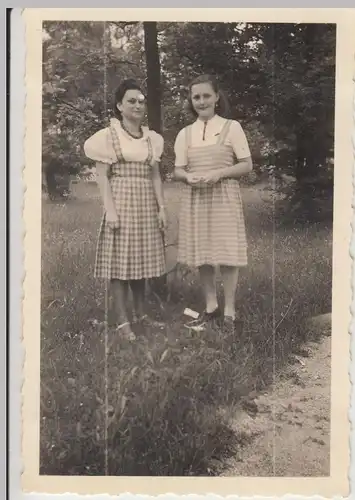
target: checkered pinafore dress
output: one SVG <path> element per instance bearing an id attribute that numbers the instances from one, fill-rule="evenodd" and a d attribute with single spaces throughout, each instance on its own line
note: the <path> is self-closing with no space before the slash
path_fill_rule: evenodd
<path id="1" fill-rule="evenodd" d="M 223 179 L 214 185 L 199 187 L 183 185 L 179 223 L 178 261 L 192 267 L 196 267 L 206 264 L 215 266 L 224 265 L 241 267 L 247 265 L 247 244 L 242 202 L 239 183 L 236 179 Z M 186 139 L 188 170 L 198 175 L 232 166 L 235 162 L 232 146 L 226 145 L 225 141 L 231 122 L 227 121 L 222 130 L 216 144 L 196 147 L 191 147 L 191 125 L 186 128 Z"/>
<path id="2" fill-rule="evenodd" d="M 116 129 L 110 126 L 113 145 L 118 162 L 111 166 L 110 183 L 113 198 L 119 220 L 119 229 L 113 231 L 106 223 L 104 214 L 100 229 L 97 247 L 95 267 L 95 276 L 99 278 L 129 280 L 151 278 L 161 276 L 165 271 L 165 257 L 163 239 L 158 223 L 158 209 L 153 187 L 151 173 L 152 147 L 150 138 L 148 136 L 148 156 L 144 162 L 129 162 L 125 161 Z"/>

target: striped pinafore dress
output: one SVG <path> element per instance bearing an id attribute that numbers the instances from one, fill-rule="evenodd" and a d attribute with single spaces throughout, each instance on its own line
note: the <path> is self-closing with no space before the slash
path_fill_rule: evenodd
<path id="1" fill-rule="evenodd" d="M 244 217 L 239 182 L 235 179 L 223 179 L 216 184 L 199 187 L 194 187 L 184 184 L 182 192 L 179 227 L 178 261 L 192 267 L 196 267 L 206 264 L 215 266 L 222 265 L 242 267 L 247 265 L 247 246 Z M 191 125 L 186 128 L 187 170 L 201 176 L 209 172 L 232 166 L 235 162 L 232 146 L 226 145 L 225 142 L 231 122 L 227 120 L 223 127 L 216 144 L 195 147 L 191 145 Z"/>
<path id="2" fill-rule="evenodd" d="M 100 229 L 96 253 L 95 276 L 110 279 L 131 280 L 158 277 L 165 273 L 165 257 L 162 233 L 159 228 L 158 219 L 158 209 L 153 187 L 151 172 L 152 148 L 151 141 L 147 136 L 148 146 L 148 155 L 144 162 L 125 161 L 117 132 L 111 124 L 110 129 L 117 162 L 111 166 L 110 182 L 111 190 L 119 221 L 119 226 L 118 230 L 112 230 L 106 223 L 104 214 Z"/>

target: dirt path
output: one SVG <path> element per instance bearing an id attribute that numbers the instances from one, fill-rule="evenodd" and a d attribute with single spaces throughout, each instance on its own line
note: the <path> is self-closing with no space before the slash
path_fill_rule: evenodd
<path id="1" fill-rule="evenodd" d="M 329 474 L 330 460 L 330 364 L 331 356 L 330 315 L 317 317 L 316 322 L 325 335 L 318 343 L 307 344 L 300 356 L 295 356 L 294 361 L 275 381 L 273 389 L 248 401 L 249 410 L 242 411 L 233 422 L 233 426 L 245 444 L 238 455 L 228 460 L 221 472 L 222 476 L 325 476 Z"/>

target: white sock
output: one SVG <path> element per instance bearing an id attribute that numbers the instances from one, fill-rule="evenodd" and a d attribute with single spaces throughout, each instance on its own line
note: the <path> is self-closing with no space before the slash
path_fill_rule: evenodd
<path id="1" fill-rule="evenodd" d="M 233 319 L 234 320 L 236 318 L 236 314 L 235 310 L 230 310 L 232 309 L 225 308 L 224 315 L 225 317 L 229 317 Z"/>
<path id="2" fill-rule="evenodd" d="M 207 313 L 211 313 L 217 309 L 218 305 L 216 298 L 212 298 L 207 300 L 206 311 Z"/>

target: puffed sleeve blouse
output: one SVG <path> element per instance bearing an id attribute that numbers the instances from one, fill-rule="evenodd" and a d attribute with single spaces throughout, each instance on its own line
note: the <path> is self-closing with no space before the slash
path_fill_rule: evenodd
<path id="1" fill-rule="evenodd" d="M 147 158 L 148 150 L 148 138 L 150 138 L 153 154 L 153 160 L 159 162 L 163 153 L 164 143 L 163 137 L 159 134 L 147 127 L 142 127 L 143 133 L 143 137 L 139 139 L 132 138 L 123 129 L 119 120 L 115 118 L 111 120 L 111 124 L 115 129 L 118 135 L 123 156 L 126 161 L 138 162 L 143 161 Z M 84 152 L 87 157 L 96 162 L 112 165 L 117 162 L 115 151 L 113 145 L 110 127 L 107 127 L 100 130 L 87 139 L 84 144 Z"/>
<path id="2" fill-rule="evenodd" d="M 214 115 L 206 124 L 199 118 L 193 123 L 191 128 L 190 143 L 191 147 L 203 147 L 216 143 L 226 121 L 226 119 L 218 115 Z M 232 119 L 230 126 L 225 142 L 226 145 L 232 146 L 236 158 L 240 160 L 251 156 L 250 150 L 246 136 L 242 127 L 238 121 Z M 177 135 L 174 146 L 175 158 L 175 167 L 182 167 L 187 165 L 186 132 L 186 126 Z"/>

